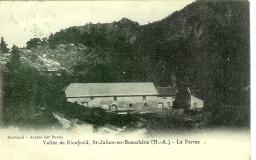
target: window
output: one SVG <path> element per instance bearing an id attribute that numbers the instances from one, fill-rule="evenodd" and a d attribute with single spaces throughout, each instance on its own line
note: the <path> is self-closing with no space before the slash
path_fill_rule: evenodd
<path id="1" fill-rule="evenodd" d="M 133 108 L 133 104 L 129 104 L 129 108 Z"/>
<path id="2" fill-rule="evenodd" d="M 146 100 L 146 96 L 143 96 L 143 100 Z"/>
<path id="3" fill-rule="evenodd" d="M 167 105 L 170 109 L 171 105 L 171 102 L 167 102 Z"/>
<path id="4" fill-rule="evenodd" d="M 94 100 L 94 97 L 91 97 L 91 100 Z"/>
<path id="5" fill-rule="evenodd" d="M 144 103 L 144 107 L 147 107 L 149 105 L 146 103 Z"/>
<path id="6" fill-rule="evenodd" d="M 117 97 L 114 97 L 114 101 L 117 101 Z"/>
<path id="7" fill-rule="evenodd" d="M 194 107 L 197 107 L 197 103 L 195 101 L 194 103 Z"/>

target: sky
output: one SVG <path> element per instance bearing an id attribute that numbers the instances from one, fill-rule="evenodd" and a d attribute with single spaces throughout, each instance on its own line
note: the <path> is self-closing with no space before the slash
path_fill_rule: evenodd
<path id="1" fill-rule="evenodd" d="M 25 46 L 27 41 L 36 37 L 46 37 L 53 33 L 60 31 L 60 30 L 68 27 L 85 25 L 87 23 L 106 23 L 120 20 L 121 18 L 126 17 L 141 24 L 145 24 L 163 19 L 175 11 L 180 10 L 194 1 L 190 0 L 162 0 L 160 1 L 72 1 L 46 1 L 42 2 L 38 1 L 16 1 L 18 2 L 10 1 L 0 1 L 0 37 L 4 37 L 4 39 L 7 43 L 9 48 L 14 44 L 20 47 Z"/>

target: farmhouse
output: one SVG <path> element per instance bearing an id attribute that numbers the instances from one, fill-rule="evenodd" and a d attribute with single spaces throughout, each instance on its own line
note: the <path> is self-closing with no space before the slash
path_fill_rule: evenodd
<path id="1" fill-rule="evenodd" d="M 67 101 L 85 106 L 86 107 L 100 107 L 107 110 L 114 111 L 133 111 L 131 110 L 142 111 L 152 109 L 152 108 L 157 109 L 158 105 L 157 104 L 157 99 L 158 93 L 153 83 L 71 83 L 65 90 Z"/>
<path id="2" fill-rule="evenodd" d="M 132 111 L 145 112 L 154 112 L 158 110 L 167 109 L 173 109 L 173 102 L 175 101 L 176 95 L 179 91 L 174 87 L 158 87 L 156 88 L 154 84 L 150 82 L 142 83 L 72 83 L 67 87 L 65 91 L 66 97 L 68 102 L 75 103 L 83 106 L 92 108 L 96 107 L 100 107 L 108 111 L 121 112 L 128 112 Z M 190 109 L 199 109 L 203 108 L 203 101 L 190 94 Z"/>

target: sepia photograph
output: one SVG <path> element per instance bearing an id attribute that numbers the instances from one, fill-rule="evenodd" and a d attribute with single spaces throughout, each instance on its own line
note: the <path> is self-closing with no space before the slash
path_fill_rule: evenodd
<path id="1" fill-rule="evenodd" d="M 80 160 L 85 150 L 83 158 L 100 159 L 109 153 L 114 160 L 128 154 L 134 159 L 141 159 L 140 149 L 148 152 L 146 159 L 164 158 L 191 159 L 240 159 L 250 159 L 250 90 L 250 2 L 246 0 L 163 0 L 161 1 L 0 1 L 0 128 L 0 159 L 18 160 L 20 156 L 12 153 L 22 153 L 21 159 L 56 159 L 58 155 L 65 159 L 72 159 L 67 155 L 67 151 Z M 102 155 L 94 155 L 91 148 L 96 148 Z M 159 148 L 161 155 L 154 154 L 154 147 Z M 54 153 L 53 148 L 60 151 Z"/>

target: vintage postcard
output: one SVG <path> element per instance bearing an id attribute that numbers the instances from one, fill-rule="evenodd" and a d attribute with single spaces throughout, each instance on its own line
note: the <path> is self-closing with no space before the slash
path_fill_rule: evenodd
<path id="1" fill-rule="evenodd" d="M 251 158 L 250 137 L 250 24 L 250 2 L 245 0 L 194 0 L 172 1 L 161 1 L 0 1 L 0 145 L 0 160 L 13 160 L 98 159 L 187 159 L 196 160 L 200 159 L 213 160 L 247 160 Z"/>

